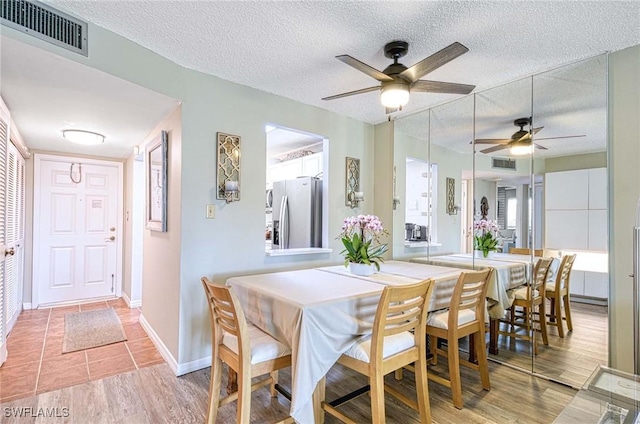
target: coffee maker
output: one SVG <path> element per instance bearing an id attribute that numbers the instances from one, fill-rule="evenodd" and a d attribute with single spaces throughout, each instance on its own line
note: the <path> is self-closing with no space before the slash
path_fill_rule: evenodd
<path id="1" fill-rule="evenodd" d="M 405 223 L 405 240 L 410 241 L 427 241 L 427 227 L 416 224 L 410 223 Z"/>

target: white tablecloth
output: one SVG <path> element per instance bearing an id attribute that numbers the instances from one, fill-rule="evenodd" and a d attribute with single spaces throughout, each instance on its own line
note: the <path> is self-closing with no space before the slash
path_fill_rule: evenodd
<path id="1" fill-rule="evenodd" d="M 474 258 L 470 255 L 444 255 L 442 256 L 415 258 L 411 259 L 412 262 L 428 264 L 447 267 L 446 266 L 467 269 L 485 269 L 491 266 L 496 271 L 487 288 L 487 307 L 488 313 L 491 318 L 502 318 L 506 309 L 510 307 L 513 302 L 513 293 L 509 290 L 527 283 L 529 272 L 529 265 L 520 261 L 513 262 Z"/>
<path id="2" fill-rule="evenodd" d="M 357 277 L 352 275 L 343 267 L 334 267 L 234 277 L 227 280 L 227 285 L 231 286 L 238 297 L 248 320 L 292 349 L 292 394 L 291 415 L 297 422 L 306 424 L 314 422 L 312 395 L 317 384 L 344 352 L 362 337 L 371 333 L 376 310 L 384 286 L 388 284 L 409 284 L 428 278 L 436 278 L 436 290 L 441 292 L 442 298 L 433 305 L 447 307 L 456 281 L 461 270 L 394 261 L 383 264 L 381 273 L 368 277 Z"/>

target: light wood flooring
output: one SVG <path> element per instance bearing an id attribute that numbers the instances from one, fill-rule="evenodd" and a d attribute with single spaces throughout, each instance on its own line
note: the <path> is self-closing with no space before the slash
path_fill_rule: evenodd
<path id="1" fill-rule="evenodd" d="M 599 364 L 608 365 L 608 324 L 607 307 L 571 302 L 571 308 L 574 328 L 572 332 L 567 332 L 565 323 L 565 338 L 559 338 L 556 326 L 548 326 L 549 340 L 549 346 L 542 344 L 540 334 L 537 334 L 538 340 L 538 352 L 533 361 L 533 368 L 535 372 L 569 384 L 575 387 L 579 387 L 583 385 L 594 370 Z M 500 351 L 498 355 L 490 355 L 488 357 L 530 370 L 532 366 L 531 348 L 528 341 L 516 339 L 500 335 L 499 340 L 499 347 Z M 507 329 L 506 324 L 502 324 L 503 328 Z"/>
<path id="2" fill-rule="evenodd" d="M 127 373 L 6 403 L 0 404 L 3 424 L 50 423 L 124 423 L 128 424 L 191 423 L 204 423 L 210 372 L 209 368 L 176 378 L 165 363 Z M 453 423 L 478 424 L 499 423 L 551 423 L 576 393 L 573 389 L 537 378 L 491 362 L 490 371 L 492 391 L 483 391 L 477 373 L 466 369 L 462 370 L 464 409 L 458 410 L 453 407 L 449 389 L 429 381 L 430 401 L 434 423 L 447 424 Z M 252 397 L 252 423 L 262 424 L 277 421 L 287 416 L 290 404 L 283 396 L 271 398 L 267 387 L 255 391 Z M 367 383 L 365 378 L 337 364 L 327 375 L 327 400 L 332 400 Z M 419 424 L 419 414 L 394 400 L 391 396 L 386 396 L 387 423 Z M 371 422 L 369 396 L 363 395 L 340 407 L 341 411 L 349 415 L 358 423 Z M 42 408 L 59 408 L 59 412 L 68 407 L 68 418 L 16 418 L 10 415 L 14 408 L 30 408 L 34 415 Z M 396 381 L 390 374 L 385 381 L 410 396 L 415 396 L 415 386 L 412 372 L 405 372 L 404 380 Z M 234 423 L 236 402 L 233 402 L 220 408 L 217 423 Z M 429 369 L 431 373 L 446 370 L 446 359 L 440 361 L 437 367 Z M 289 387 L 290 377 L 287 371 L 281 373 L 281 385 Z M 326 424 L 335 424 L 339 421 L 327 415 Z"/>

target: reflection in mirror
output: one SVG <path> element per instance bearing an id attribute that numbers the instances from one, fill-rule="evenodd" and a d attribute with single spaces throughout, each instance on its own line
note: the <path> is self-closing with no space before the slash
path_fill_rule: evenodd
<path id="1" fill-rule="evenodd" d="M 557 277 L 561 272 L 557 270 L 546 290 L 548 320 L 548 345 L 540 345 L 534 361 L 534 371 L 577 387 L 581 386 L 598 364 L 607 365 L 608 322 L 607 187 L 606 119 L 607 115 L 607 57 L 603 55 L 533 76 L 533 126 L 542 129 L 532 136 L 536 147 L 533 154 L 536 186 L 533 198 L 536 207 L 534 225 L 536 247 L 543 247 L 545 256 L 553 256 L 557 265 L 572 254 L 577 255 L 571 268 L 568 289 Z"/>
<path id="2" fill-rule="evenodd" d="M 495 304 L 490 313 L 492 320 L 490 358 L 531 371 L 533 353 L 531 324 L 534 317 L 530 285 L 532 274 L 532 255 L 526 250 L 520 250 L 518 255 L 514 249 L 530 249 L 532 240 L 531 227 L 532 217 L 530 195 L 532 160 L 528 146 L 531 118 L 532 79 L 525 78 L 476 94 L 475 123 L 475 169 L 466 171 L 473 177 L 474 226 L 482 228 L 475 233 L 483 233 L 482 223 L 490 223 L 492 228 L 496 228 L 492 235 L 495 240 L 495 247 L 486 260 L 477 261 L 478 266 L 490 266 L 495 268 L 495 287 L 497 291 Z M 530 307 L 512 306 L 518 304 Z"/>

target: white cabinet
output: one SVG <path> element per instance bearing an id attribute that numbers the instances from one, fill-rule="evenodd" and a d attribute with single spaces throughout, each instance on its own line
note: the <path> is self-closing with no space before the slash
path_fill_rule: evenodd
<path id="1" fill-rule="evenodd" d="M 608 298 L 608 273 L 588 272 L 584 272 L 584 296 L 592 297 L 597 298 Z"/>
<path id="2" fill-rule="evenodd" d="M 608 240 L 608 233 L 607 228 L 608 224 L 607 219 L 607 210 L 588 210 L 588 250 L 593 251 L 601 251 L 606 252 L 608 248 L 607 244 Z"/>
<path id="3" fill-rule="evenodd" d="M 606 210 L 607 208 L 607 177 L 606 168 L 597 168 L 595 169 L 589 169 L 589 179 L 588 177 L 589 185 L 589 203 L 588 207 L 591 211 L 595 209 Z"/>
<path id="4" fill-rule="evenodd" d="M 584 296 L 585 276 L 585 272 L 583 271 L 572 270 L 570 280 L 569 290 L 570 294 Z"/>
<path id="5" fill-rule="evenodd" d="M 545 238 L 545 248 L 557 250 L 567 249 L 584 250 L 588 250 L 588 231 L 589 223 L 588 219 L 589 215 L 587 210 L 547 210 L 545 224 L 546 235 Z"/>
<path id="6" fill-rule="evenodd" d="M 323 153 L 319 152 L 314 154 L 274 164 L 268 166 L 268 173 L 267 184 L 277 181 L 292 179 L 302 176 L 317 176 L 323 169 Z"/>
<path id="7" fill-rule="evenodd" d="M 589 170 L 572 171 L 548 173 L 545 176 L 545 203 L 546 209 L 559 210 L 584 210 L 589 209 L 589 186 L 587 183 L 589 180 Z"/>

